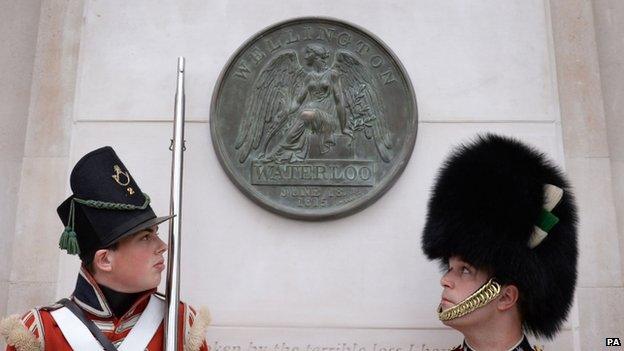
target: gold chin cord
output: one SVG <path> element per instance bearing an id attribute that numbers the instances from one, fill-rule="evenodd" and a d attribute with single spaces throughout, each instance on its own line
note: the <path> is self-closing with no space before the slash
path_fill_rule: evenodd
<path id="1" fill-rule="evenodd" d="M 486 305 L 497 297 L 501 291 L 501 286 L 492 278 L 474 293 L 456 305 L 443 311 L 441 305 L 438 309 L 439 319 L 442 321 L 446 321 L 458 318 L 466 315 Z"/>

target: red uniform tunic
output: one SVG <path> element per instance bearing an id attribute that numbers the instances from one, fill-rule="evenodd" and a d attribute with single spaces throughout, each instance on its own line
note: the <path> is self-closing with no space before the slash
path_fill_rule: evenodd
<path id="1" fill-rule="evenodd" d="M 115 346 L 119 347 L 135 325 L 146 308 L 151 296 L 158 298 L 164 298 L 160 295 L 156 294 L 155 290 L 146 292 L 140 296 L 125 314 L 120 317 L 114 316 L 104 296 L 92 276 L 83 268 L 79 274 L 75 290 L 71 298 Z M 21 318 L 21 325 L 15 326 L 5 333 L 14 335 L 7 335 L 7 351 L 52 350 L 56 351 L 73 350 L 50 312 L 62 307 L 58 304 L 46 307 L 32 309 Z M 198 315 L 190 306 L 184 303 L 180 303 L 179 310 L 179 350 L 196 350 L 207 351 L 208 348 L 204 338 L 206 328 L 208 323 L 207 316 Z M 164 332 L 164 323 L 161 322 L 160 326 L 147 345 L 146 351 L 162 350 Z M 30 341 L 21 339 L 33 337 Z M 28 334 L 24 334 L 24 328 L 28 330 Z M 16 337 L 16 333 L 23 333 Z M 23 329 L 18 331 L 17 327 Z"/>

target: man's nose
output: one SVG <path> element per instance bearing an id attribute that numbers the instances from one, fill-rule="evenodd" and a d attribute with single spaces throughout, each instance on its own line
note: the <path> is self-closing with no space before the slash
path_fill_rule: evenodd
<path id="1" fill-rule="evenodd" d="M 157 237 L 157 238 L 159 242 L 159 246 L 157 251 L 157 254 L 162 254 L 167 251 L 168 246 L 167 245 L 160 237 Z"/>
<path id="2" fill-rule="evenodd" d="M 441 286 L 445 288 L 453 288 L 454 286 L 454 284 L 452 280 L 450 279 L 449 274 L 451 272 L 448 272 L 442 276 L 440 282 Z"/>

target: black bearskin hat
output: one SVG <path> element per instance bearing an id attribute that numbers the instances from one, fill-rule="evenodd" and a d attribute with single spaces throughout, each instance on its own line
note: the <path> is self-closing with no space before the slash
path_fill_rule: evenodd
<path id="1" fill-rule="evenodd" d="M 444 263 L 452 256 L 457 256 L 478 268 L 491 270 L 493 276 L 501 285 L 514 284 L 519 290 L 519 307 L 524 329 L 536 336 L 550 338 L 554 337 L 567 316 L 573 301 L 577 274 L 577 225 L 576 209 L 569 185 L 561 171 L 540 152 L 516 140 L 491 134 L 477 137 L 474 142 L 459 147 L 453 152 L 440 169 L 428 205 L 428 213 L 422 237 L 422 248 L 428 259 L 437 259 Z M 561 199 L 548 213 L 557 217 L 558 221 L 538 245 L 530 249 L 529 241 L 544 211 L 545 196 L 544 189 L 549 184 L 564 190 Z"/>

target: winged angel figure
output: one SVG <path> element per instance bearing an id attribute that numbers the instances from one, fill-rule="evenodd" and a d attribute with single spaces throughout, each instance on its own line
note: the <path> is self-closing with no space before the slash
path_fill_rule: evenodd
<path id="1" fill-rule="evenodd" d="M 247 102 L 245 114 L 235 145 L 240 163 L 245 162 L 251 152 L 260 149 L 257 159 L 279 163 L 303 161 L 307 158 L 310 146 L 310 135 L 318 134 L 321 153 L 326 153 L 334 146 L 336 132 L 350 137 L 352 141 L 356 133 L 363 133 L 368 140 L 374 140 L 381 159 L 386 162 L 390 162 L 392 145 L 390 136 L 384 118 L 384 107 L 382 99 L 378 96 L 373 77 L 359 59 L 348 52 L 340 50 L 336 52 L 332 68 L 327 64 L 331 54 L 324 46 L 317 44 L 308 44 L 305 49 L 304 61 L 309 70 L 300 65 L 297 53 L 293 50 L 284 50 L 268 63 L 255 81 L 250 98 Z"/>

